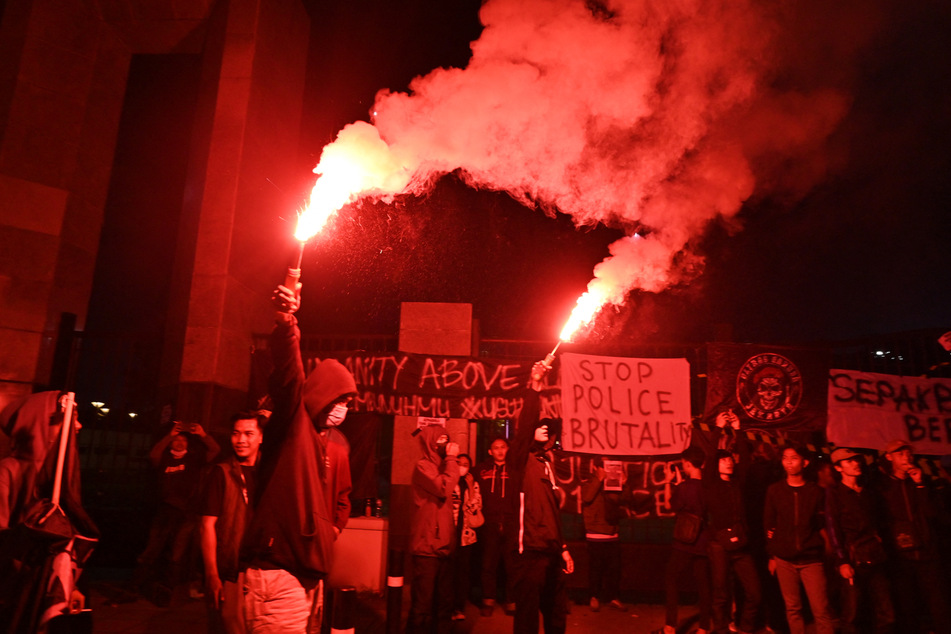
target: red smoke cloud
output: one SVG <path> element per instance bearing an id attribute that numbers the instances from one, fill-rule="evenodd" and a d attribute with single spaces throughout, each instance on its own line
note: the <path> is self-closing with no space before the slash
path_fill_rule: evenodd
<path id="1" fill-rule="evenodd" d="M 350 123 L 323 152 L 315 194 L 332 181 L 340 158 L 363 173 L 348 199 L 424 192 L 440 175 L 457 170 L 474 187 L 506 191 L 526 205 L 570 215 L 578 226 L 601 223 L 624 230 L 629 236 L 611 245 L 610 256 L 597 266 L 588 290 L 617 305 L 635 288 L 656 292 L 698 274 L 703 259 L 691 246 L 713 220 L 731 223 L 751 195 L 803 194 L 826 174 L 824 144 L 849 108 L 841 77 L 813 81 L 802 60 L 822 47 L 824 30 L 815 20 L 835 27 L 841 16 L 802 16 L 825 5 L 803 2 L 791 5 L 748 0 L 680 0 L 658 3 L 641 0 L 487 0 L 479 14 L 485 27 L 466 68 L 437 69 L 411 83 L 409 93 L 382 91 L 377 97 L 370 122 Z M 833 66 L 859 48 L 873 19 L 864 17 L 864 28 L 849 37 L 828 38 L 838 46 L 825 61 Z M 827 11 L 850 12 L 848 5 Z M 807 30 L 810 42 L 798 39 Z"/>

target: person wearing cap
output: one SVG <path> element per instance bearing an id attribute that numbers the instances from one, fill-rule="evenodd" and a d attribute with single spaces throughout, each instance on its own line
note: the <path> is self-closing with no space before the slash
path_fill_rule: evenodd
<path id="1" fill-rule="evenodd" d="M 887 556 L 874 522 L 874 502 L 871 491 L 862 484 L 862 455 L 849 448 L 837 448 L 831 454 L 831 464 L 842 479 L 826 489 L 826 527 L 834 553 L 836 570 L 840 580 L 840 631 L 845 634 L 850 634 L 860 631 L 891 632 L 895 620 L 885 568 Z M 860 628 L 863 615 L 872 615 L 871 627 Z"/>
<path id="2" fill-rule="evenodd" d="M 518 417 L 516 438 L 509 455 L 519 504 L 518 513 L 508 534 L 514 538 L 514 587 L 516 604 L 513 625 L 515 634 L 538 634 L 540 613 L 545 634 L 561 634 L 565 632 L 568 613 L 566 575 L 574 572 L 574 563 L 562 533 L 560 517 L 560 503 L 562 492 L 556 482 L 551 454 L 557 435 L 553 419 L 541 418 L 539 392 L 543 387 L 542 382 L 550 367 L 542 361 L 533 365 L 529 387 L 525 391 L 524 403 Z"/>
<path id="3" fill-rule="evenodd" d="M 877 513 L 881 523 L 880 528 L 889 556 L 889 574 L 895 592 L 897 620 L 904 632 L 923 632 L 930 631 L 944 633 L 951 633 L 951 615 L 947 603 L 948 592 L 939 556 L 936 531 L 937 507 L 931 485 L 915 462 L 913 445 L 903 439 L 896 439 L 886 444 L 881 469 L 876 483 Z"/>
<path id="4" fill-rule="evenodd" d="M 319 632 L 322 581 L 331 570 L 334 542 L 349 518 L 350 469 L 348 444 L 337 428 L 347 416 L 349 402 L 357 392 L 353 375 L 335 359 L 320 360 L 306 376 L 299 348 L 300 334 L 294 314 L 300 306 L 299 283 L 295 289 L 279 286 L 272 297 L 278 312 L 270 344 L 274 363 L 269 392 L 274 407 L 268 425 L 268 442 L 262 446 L 253 518 L 246 531 L 241 550 L 241 560 L 245 573 L 245 615 L 248 632 Z"/>

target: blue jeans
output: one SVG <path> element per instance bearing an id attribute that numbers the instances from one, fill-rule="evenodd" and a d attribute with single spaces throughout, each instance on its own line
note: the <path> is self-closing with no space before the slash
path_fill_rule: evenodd
<path id="1" fill-rule="evenodd" d="M 834 627 L 829 605 L 824 568 L 821 562 L 798 564 L 778 558 L 774 558 L 776 565 L 776 574 L 786 607 L 787 620 L 791 634 L 805 634 L 805 622 L 802 613 L 802 602 L 800 583 L 804 586 L 815 621 L 817 634 L 834 634 Z"/>

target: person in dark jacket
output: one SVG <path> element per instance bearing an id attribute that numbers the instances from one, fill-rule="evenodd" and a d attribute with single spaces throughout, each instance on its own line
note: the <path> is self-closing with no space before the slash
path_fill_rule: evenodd
<path id="1" fill-rule="evenodd" d="M 159 488 L 159 504 L 150 527 L 147 545 L 138 558 L 138 565 L 134 573 L 133 584 L 150 595 L 154 593 L 154 600 L 161 605 L 172 599 L 170 593 L 190 577 L 189 570 L 198 524 L 196 508 L 200 493 L 202 473 L 207 464 L 214 460 L 220 450 L 214 439 L 197 423 L 187 424 L 175 420 L 169 432 L 154 445 L 149 454 L 149 461 L 157 472 Z M 163 582 L 153 584 L 157 579 Z"/>
<path id="2" fill-rule="evenodd" d="M 62 615 L 68 614 L 79 575 L 98 538 L 98 530 L 82 505 L 77 435 L 81 426 L 74 408 L 71 422 L 65 422 L 70 396 L 56 391 L 46 391 L 14 399 L 0 409 L 0 428 L 12 441 L 12 453 L 0 460 L 0 632 L 12 634 L 53 630 Z M 60 484 L 59 512 L 51 513 L 51 499 L 55 487 L 60 446 L 64 433 L 67 441 Z M 37 528 L 62 527 L 56 519 L 67 525 L 73 536 L 72 540 L 39 538 Z M 48 515 L 51 520 L 45 524 L 39 520 Z M 69 624 L 58 623 L 63 630 L 69 629 Z"/>
<path id="3" fill-rule="evenodd" d="M 253 518 L 246 531 L 241 550 L 242 565 L 246 567 L 245 578 L 246 621 L 249 632 L 301 632 L 319 629 L 320 587 L 331 568 L 335 538 L 346 524 L 339 491 L 349 488 L 349 462 L 341 434 L 334 428 L 345 419 L 350 401 L 356 393 L 356 384 L 350 372 L 338 361 L 329 359 L 318 362 L 306 377 L 299 349 L 300 334 L 294 314 L 300 306 L 299 285 L 293 290 L 279 285 L 273 297 L 278 312 L 270 343 L 274 364 L 270 388 L 273 411 L 268 424 L 268 442 L 263 445 Z"/>
<path id="4" fill-rule="evenodd" d="M 498 591 L 498 580 L 500 564 L 505 578 L 505 591 L 506 611 L 511 613 L 514 609 L 512 582 L 513 581 L 511 551 L 505 548 L 508 537 L 505 532 L 514 517 L 517 502 L 506 459 L 509 449 L 508 441 L 503 437 L 493 439 L 488 451 L 490 458 L 476 467 L 475 472 L 483 498 L 483 511 L 485 522 L 479 532 L 479 542 L 482 547 L 482 602 L 481 612 L 483 616 L 491 616 L 497 601 L 501 598 Z"/>
<path id="5" fill-rule="evenodd" d="M 429 425 L 422 428 L 418 436 L 423 455 L 416 464 L 412 477 L 413 498 L 416 508 L 412 522 L 410 542 L 413 564 L 411 583 L 411 605 L 407 630 L 408 634 L 446 633 L 450 630 L 453 597 L 450 558 L 458 544 L 453 515 L 453 492 L 458 483 L 460 475 L 457 457 L 459 453 L 459 445 L 451 441 L 443 425 Z"/>
<path id="6" fill-rule="evenodd" d="M 250 501 L 254 496 L 258 459 L 268 412 L 240 412 L 232 417 L 231 440 L 233 455 L 226 460 L 216 464 L 208 477 L 200 510 L 201 551 L 205 574 L 206 596 L 209 606 L 209 631 L 243 634 L 245 630 L 244 618 L 243 577 L 239 568 L 240 545 L 251 513 Z"/>
<path id="7" fill-rule="evenodd" d="M 619 587 L 621 572 L 621 551 L 619 535 L 619 523 L 622 513 L 620 491 L 609 491 L 605 489 L 606 472 L 603 458 L 597 455 L 592 462 L 592 471 L 582 486 L 582 510 L 589 560 L 589 605 L 593 611 L 599 611 L 602 602 L 619 611 L 626 611 L 626 606 L 619 600 Z M 627 482 L 623 468 L 620 475 L 622 487 Z"/>
<path id="8" fill-rule="evenodd" d="M 862 455 L 846 448 L 837 448 L 831 455 L 832 466 L 841 476 L 841 481 L 828 488 L 826 495 L 826 521 L 829 538 L 834 550 L 835 566 L 839 580 L 841 602 L 840 619 L 840 630 L 845 634 L 858 632 L 862 622 L 861 613 L 873 615 L 874 632 L 881 634 L 893 631 L 894 616 L 885 566 L 887 556 L 876 528 L 872 492 L 861 484 L 862 472 Z M 871 627 L 860 630 L 873 631 Z M 860 612 L 860 604 L 866 608 Z"/>
<path id="9" fill-rule="evenodd" d="M 679 541 L 675 535 L 665 572 L 665 593 L 666 605 L 665 626 L 653 634 L 675 634 L 678 624 L 679 580 L 685 570 L 691 569 L 697 587 L 699 598 L 699 616 L 697 634 L 706 634 L 710 630 L 712 617 L 712 603 L 709 559 L 707 550 L 710 534 L 705 521 L 706 507 L 703 496 L 702 469 L 706 456 L 699 447 L 691 446 L 682 453 L 682 467 L 686 478 L 674 487 L 671 497 L 671 510 L 676 514 L 689 514 L 701 524 L 693 541 Z"/>
<path id="10" fill-rule="evenodd" d="M 519 505 L 516 523 L 508 533 L 515 536 L 515 578 L 514 585 L 516 604 L 514 619 L 514 634 L 538 634 L 540 612 L 545 634 L 562 634 L 565 630 L 568 610 L 565 575 L 573 573 L 574 563 L 561 532 L 559 488 L 555 480 L 553 463 L 550 454 L 555 438 L 552 419 L 539 419 L 540 408 L 539 393 L 543 386 L 542 381 L 551 367 L 539 361 L 532 369 L 530 381 L 518 419 L 516 441 L 510 453 Z"/>
<path id="11" fill-rule="evenodd" d="M 785 480 L 771 485 L 767 492 L 764 514 L 764 526 L 767 538 L 767 549 L 771 557 L 768 571 L 777 576 L 786 607 L 787 620 L 791 634 L 804 634 L 805 630 L 800 583 L 805 587 L 818 634 L 832 634 L 834 630 L 830 611 L 823 563 L 827 540 L 825 533 L 824 490 L 816 484 L 806 481 L 802 471 L 808 464 L 806 453 L 798 447 L 785 447 L 781 455 L 782 464 L 786 474 Z"/>
<path id="12" fill-rule="evenodd" d="M 740 632 L 753 632 L 756 628 L 756 619 L 762 596 L 761 583 L 748 543 L 749 530 L 743 496 L 746 474 L 750 464 L 751 447 L 745 434 L 737 434 L 733 431 L 739 428 L 739 417 L 729 410 L 717 416 L 717 429 L 708 435 L 699 432 L 695 435 L 696 441 L 707 449 L 710 458 L 704 464 L 702 479 L 705 519 L 709 533 L 707 547 L 712 579 L 712 623 L 714 633 L 723 634 L 729 631 L 733 601 L 734 576 L 744 590 L 742 602 L 737 599 L 737 625 Z M 716 449 L 721 446 L 729 446 L 733 449 Z"/>
<path id="13" fill-rule="evenodd" d="M 945 575 L 947 571 L 941 568 L 938 547 L 939 536 L 936 532 L 937 508 L 931 483 L 927 480 L 915 461 L 913 448 L 906 440 L 892 440 L 885 446 L 883 467 L 875 484 L 880 530 L 889 553 L 890 576 L 895 594 L 898 620 L 903 632 L 951 632 L 951 616 L 947 602 L 949 597 Z"/>

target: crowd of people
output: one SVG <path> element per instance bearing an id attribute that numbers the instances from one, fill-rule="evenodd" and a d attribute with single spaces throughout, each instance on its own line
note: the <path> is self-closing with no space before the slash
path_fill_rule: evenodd
<path id="1" fill-rule="evenodd" d="M 655 634 L 672 634 L 677 631 L 679 586 L 690 568 L 699 599 L 698 633 L 777 631 L 804 634 L 809 613 L 818 634 L 841 632 L 951 632 L 948 605 L 948 490 L 946 481 L 929 479 L 915 461 L 911 444 L 903 440 L 888 442 L 877 462 L 850 448 L 836 448 L 826 460 L 795 445 L 752 445 L 746 433 L 734 433 L 740 422 L 733 413 L 719 415 L 716 431 L 695 433 L 690 447 L 682 454 L 683 479 L 672 491 L 671 506 L 676 515 L 672 549 L 665 576 L 667 611 L 665 626 Z"/>
<path id="2" fill-rule="evenodd" d="M 818 632 L 951 632 L 948 604 L 948 491 L 922 472 L 907 441 L 890 442 L 874 465 L 861 452 L 838 447 L 820 470 L 815 456 L 794 445 L 752 444 L 733 412 L 723 412 L 714 430 L 695 431 L 681 459 L 669 500 L 675 520 L 664 582 L 666 623 L 656 634 L 681 632 L 684 590 L 696 591 L 699 634 L 770 631 L 804 632 L 809 619 Z M 231 418 L 229 457 L 213 463 L 221 449 L 200 425 L 175 423 L 148 455 L 159 474 L 158 509 L 133 579 L 136 589 L 188 587 L 207 601 L 212 632 L 320 632 L 324 618 L 324 582 L 332 566 L 334 543 L 351 516 L 349 444 L 339 429 L 357 389 L 352 374 L 336 360 L 319 361 L 307 375 L 301 357 L 296 317 L 301 289 L 281 286 L 275 291 L 276 323 L 270 343 L 274 362 L 267 410 L 239 412 Z M 543 360 L 533 365 L 513 439 L 493 438 L 485 461 L 474 464 L 441 424 L 417 429 L 421 455 L 411 477 L 413 512 L 408 547 L 411 559 L 408 634 L 449 633 L 453 621 L 467 619 L 466 602 L 475 602 L 482 617 L 501 609 L 512 616 L 514 634 L 564 633 L 569 609 L 566 578 L 576 566 L 560 523 L 565 496 L 556 479 L 553 456 L 560 421 L 540 417 L 540 394 L 551 366 Z M 626 514 L 639 512 L 623 471 L 609 470 L 604 457 L 593 457 L 581 488 L 590 610 L 628 610 L 621 597 L 622 570 L 633 564 L 624 560 L 619 524 Z M 16 523 L 24 505 L 12 477 L 0 477 L 0 530 Z M 43 460 L 8 462 L 29 474 L 39 470 L 52 442 L 44 438 Z M 202 565 L 189 572 L 188 544 L 197 542 Z M 27 419 L 11 406 L 3 414 L 4 429 Z M 56 394 L 50 392 L 40 418 L 51 419 Z"/>
<path id="3" fill-rule="evenodd" d="M 231 456 L 212 464 L 220 449 L 200 426 L 175 424 L 149 454 L 160 478 L 158 511 L 134 578 L 136 588 L 181 588 L 200 575 L 204 580 L 203 593 L 192 587 L 192 595 L 204 594 L 209 606 L 209 623 L 216 632 L 319 632 L 324 618 L 323 583 L 331 568 L 334 542 L 349 519 L 351 483 L 348 442 L 338 429 L 357 390 L 352 375 L 339 362 L 326 359 L 305 375 L 299 347 L 300 335 L 294 315 L 300 304 L 299 290 L 281 286 L 274 293 L 278 319 L 270 341 L 275 368 L 270 379 L 270 411 L 239 412 L 231 420 Z M 547 632 L 564 631 L 568 609 L 564 575 L 574 570 L 560 526 L 560 504 L 551 455 L 553 421 L 539 418 L 539 392 L 550 366 L 538 362 L 525 389 L 525 402 L 515 440 L 494 439 L 486 462 L 475 466 L 442 425 L 430 425 L 417 430 L 422 456 L 411 475 L 414 509 L 408 546 L 411 557 L 411 593 L 406 632 L 447 632 L 453 620 L 464 619 L 466 603 L 471 600 L 473 551 L 477 542 L 481 544 L 482 613 L 490 614 L 499 602 L 514 618 L 516 632 L 537 632 L 542 619 Z M 186 542 L 198 533 L 204 575 L 188 574 Z"/>

